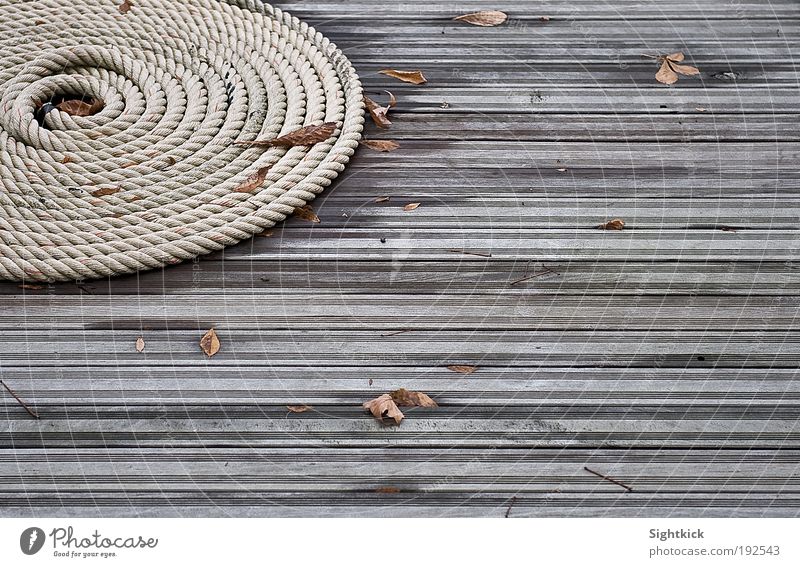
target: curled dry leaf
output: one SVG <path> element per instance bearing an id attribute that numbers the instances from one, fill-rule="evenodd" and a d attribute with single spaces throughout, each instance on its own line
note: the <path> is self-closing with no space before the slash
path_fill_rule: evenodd
<path id="1" fill-rule="evenodd" d="M 656 74 L 656 79 L 660 82 L 666 84 L 674 84 L 679 79 L 678 74 L 689 76 L 693 75 L 697 75 L 701 72 L 697 68 L 693 66 L 678 64 L 684 60 L 684 55 L 681 51 L 667 55 L 658 56 L 657 60 L 660 64 L 659 70 Z"/>
<path id="2" fill-rule="evenodd" d="M 312 409 L 312 406 L 306 405 L 287 405 L 286 407 L 289 412 L 294 413 L 304 413 Z"/>
<path id="3" fill-rule="evenodd" d="M 304 205 L 304 206 L 296 208 L 294 212 L 294 216 L 312 222 L 317 223 L 321 222 L 319 218 L 316 214 L 313 209 L 310 205 Z"/>
<path id="4" fill-rule="evenodd" d="M 136 348 L 137 352 L 143 352 L 145 348 L 145 343 L 144 339 L 141 336 L 137 338 L 136 343 Z"/>
<path id="5" fill-rule="evenodd" d="M 220 342 L 214 329 L 211 327 L 201 339 L 199 344 L 204 353 L 209 357 L 213 357 L 220 349 Z"/>
<path id="6" fill-rule="evenodd" d="M 127 14 L 130 10 L 132 8 L 133 4 L 130 0 L 124 0 L 118 7 L 120 13 L 125 14 Z"/>
<path id="7" fill-rule="evenodd" d="M 76 99 L 68 99 L 70 100 L 65 100 L 56 105 L 56 108 L 61 111 L 73 116 L 83 117 L 93 115 L 103 109 L 104 105 L 103 101 L 99 99 L 90 99 L 92 102 L 86 102 Z"/>
<path id="8" fill-rule="evenodd" d="M 375 203 L 379 203 L 386 202 L 390 200 L 390 197 L 388 196 L 383 196 L 376 198 L 374 201 Z"/>
<path id="9" fill-rule="evenodd" d="M 409 71 L 405 71 L 389 69 L 384 69 L 379 71 L 379 73 L 398 79 L 404 82 L 411 83 L 417 85 L 426 83 L 427 80 L 420 70 Z"/>
<path id="10" fill-rule="evenodd" d="M 390 393 L 391 397 L 398 406 L 415 407 L 438 407 L 438 404 L 425 393 L 406 390 L 407 389 L 400 388 Z"/>
<path id="11" fill-rule="evenodd" d="M 114 187 L 112 188 L 102 188 L 91 192 L 91 195 L 95 197 L 99 197 L 108 195 L 112 195 L 121 191 L 122 189 L 118 187 Z"/>
<path id="12" fill-rule="evenodd" d="M 499 25 L 503 23 L 507 20 L 507 16 L 504 12 L 493 10 L 488 10 L 462 15 L 454 18 L 454 20 L 463 22 L 478 26 L 490 27 Z"/>
<path id="13" fill-rule="evenodd" d="M 323 124 L 307 126 L 271 140 L 239 141 L 234 142 L 235 145 L 250 147 L 274 147 L 278 146 L 283 147 L 304 146 L 311 145 L 325 141 L 333 135 L 337 125 L 335 122 L 328 122 Z"/>
<path id="14" fill-rule="evenodd" d="M 376 151 L 385 152 L 390 152 L 400 147 L 400 146 L 397 142 L 390 140 L 362 140 L 360 143 Z"/>
<path id="15" fill-rule="evenodd" d="M 238 186 L 233 190 L 236 192 L 249 193 L 260 187 L 263 183 L 270 168 L 267 167 L 260 168 L 253 174 L 246 179 Z"/>
<path id="16" fill-rule="evenodd" d="M 418 208 L 421 204 L 422 203 L 408 203 L 410 204 L 406 204 L 403 208 L 403 210 L 407 212 L 412 211 Z"/>
<path id="17" fill-rule="evenodd" d="M 596 228 L 607 230 L 621 230 L 624 228 L 625 224 L 624 220 L 617 218 L 608 221 L 597 226 Z"/>
<path id="18" fill-rule="evenodd" d="M 469 365 L 447 365 L 447 369 L 451 370 L 451 371 L 463 374 L 470 374 L 475 372 L 478 368 L 477 366 Z"/>
<path id="19" fill-rule="evenodd" d="M 364 101 L 366 109 L 367 109 L 376 125 L 382 128 L 387 128 L 392 124 L 387 115 L 390 109 L 396 106 L 396 98 L 390 91 L 384 91 L 389 95 L 390 100 L 386 108 L 380 105 L 369 97 L 364 96 Z"/>
<path id="20" fill-rule="evenodd" d="M 405 416 L 399 409 L 390 394 L 384 394 L 376 398 L 367 402 L 363 403 L 363 408 L 371 412 L 375 418 L 382 421 L 384 417 L 394 419 L 395 423 L 399 425 Z"/>

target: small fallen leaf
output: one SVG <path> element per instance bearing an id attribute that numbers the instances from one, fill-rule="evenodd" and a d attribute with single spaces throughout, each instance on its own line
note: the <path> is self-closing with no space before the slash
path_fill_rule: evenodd
<path id="1" fill-rule="evenodd" d="M 67 155 L 61 161 L 62 164 L 67 164 L 72 162 L 72 158 L 71 157 Z"/>
<path id="2" fill-rule="evenodd" d="M 395 423 L 399 425 L 405 416 L 399 409 L 390 394 L 383 394 L 383 395 L 362 404 L 363 408 L 371 412 L 375 418 L 382 421 L 384 416 L 389 418 L 394 419 Z"/>
<path id="3" fill-rule="evenodd" d="M 625 227 L 625 222 L 621 219 L 617 218 L 606 222 L 599 225 L 598 224 L 596 228 L 607 230 L 621 230 Z"/>
<path id="4" fill-rule="evenodd" d="M 477 366 L 469 365 L 447 365 L 447 369 L 451 370 L 451 371 L 463 374 L 470 374 L 475 372 L 478 368 Z"/>
<path id="5" fill-rule="evenodd" d="M 136 343 L 136 348 L 137 352 L 143 352 L 145 348 L 145 343 L 144 339 L 141 336 L 137 338 Z"/>
<path id="6" fill-rule="evenodd" d="M 294 212 L 294 216 L 315 223 L 319 223 L 321 222 L 319 218 L 316 214 L 313 209 L 310 205 L 304 205 L 304 206 L 296 208 Z"/>
<path id="7" fill-rule="evenodd" d="M 91 192 L 91 195 L 95 197 L 99 197 L 108 195 L 112 195 L 123 190 L 117 186 L 113 188 L 102 188 Z"/>
<path id="8" fill-rule="evenodd" d="M 415 407 L 438 407 L 438 404 L 426 394 L 421 392 L 415 392 L 400 388 L 390 393 L 391 398 L 398 406 Z"/>
<path id="9" fill-rule="evenodd" d="M 20 284 L 17 288 L 28 290 L 40 290 L 44 289 L 44 286 L 33 284 Z"/>
<path id="10" fill-rule="evenodd" d="M 398 79 L 404 82 L 411 83 L 417 85 L 426 83 L 427 80 L 420 70 L 408 71 L 404 71 L 389 69 L 384 69 L 379 71 L 379 73 Z"/>
<path id="11" fill-rule="evenodd" d="M 104 107 L 103 101 L 98 99 L 91 99 L 91 102 L 86 102 L 76 99 L 64 100 L 55 106 L 58 110 L 74 116 L 82 117 L 94 115 Z"/>
<path id="12" fill-rule="evenodd" d="M 706 112 L 707 110 L 707 108 L 703 107 L 695 107 L 695 110 L 699 112 Z"/>
<path id="13" fill-rule="evenodd" d="M 286 407 L 289 412 L 294 413 L 304 413 L 312 409 L 312 406 L 306 405 L 287 405 Z"/>
<path id="14" fill-rule="evenodd" d="M 389 494 L 400 493 L 402 489 L 395 487 L 380 487 L 375 489 L 375 492 L 378 493 Z"/>
<path id="15" fill-rule="evenodd" d="M 220 349 L 220 342 L 214 329 L 211 327 L 201 339 L 199 344 L 204 353 L 209 357 L 213 357 Z"/>
<path id="16" fill-rule="evenodd" d="M 499 25 L 503 23 L 507 20 L 507 16 L 504 12 L 493 10 L 488 10 L 463 15 L 453 18 L 454 20 L 463 22 L 478 26 L 490 27 Z"/>
<path id="17" fill-rule="evenodd" d="M 235 192 L 248 193 L 253 191 L 262 185 L 270 168 L 268 167 L 263 167 L 258 169 L 255 173 L 251 175 L 238 186 L 234 190 Z"/>
<path id="18" fill-rule="evenodd" d="M 385 152 L 390 152 L 400 147 L 399 143 L 389 140 L 362 140 L 360 143 L 376 151 Z"/>
<path id="19" fill-rule="evenodd" d="M 374 202 L 376 203 L 380 203 L 389 201 L 391 197 L 387 196 L 382 196 L 377 198 L 376 198 Z"/>
<path id="20" fill-rule="evenodd" d="M 407 212 L 412 211 L 418 208 L 421 204 L 422 203 L 408 203 L 410 204 L 406 204 L 403 208 L 403 210 Z"/>
<path id="21" fill-rule="evenodd" d="M 663 55 L 656 58 L 661 65 L 656 75 L 656 79 L 660 82 L 666 84 L 674 84 L 679 79 L 678 74 L 687 75 L 697 75 L 701 72 L 697 68 L 692 66 L 678 64 L 684 60 L 684 55 L 681 51 L 667 55 Z"/>
<path id="22" fill-rule="evenodd" d="M 382 128 L 387 128 L 393 123 L 388 119 L 387 114 L 392 106 L 391 102 L 388 106 L 384 107 L 380 105 L 369 97 L 364 96 L 364 101 L 366 109 L 367 109 L 376 125 Z"/>
<path id="23" fill-rule="evenodd" d="M 557 171 L 562 172 L 562 173 L 567 171 L 567 168 L 558 168 Z"/>
<path id="24" fill-rule="evenodd" d="M 234 145 L 250 147 L 274 147 L 278 146 L 282 147 L 305 146 L 311 145 L 325 141 L 333 135 L 337 125 L 335 122 L 328 122 L 323 124 L 306 126 L 274 139 L 270 140 L 238 141 L 234 142 Z"/>
<path id="25" fill-rule="evenodd" d="M 121 5 L 118 6 L 119 12 L 123 14 L 127 14 L 130 10 L 132 8 L 133 4 L 130 0 L 124 0 Z"/>
<path id="26" fill-rule="evenodd" d="M 548 16 L 542 16 L 538 19 L 542 22 L 547 22 L 551 20 L 552 19 Z"/>

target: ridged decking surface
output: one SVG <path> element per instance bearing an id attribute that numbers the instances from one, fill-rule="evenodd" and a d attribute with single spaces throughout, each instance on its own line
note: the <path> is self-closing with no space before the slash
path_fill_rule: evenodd
<path id="1" fill-rule="evenodd" d="M 276 3 L 325 32 L 353 61 L 368 91 L 392 90 L 399 99 L 390 131 L 368 128 L 367 138 L 398 140 L 402 147 L 388 155 L 361 148 L 341 179 L 313 203 L 322 223 L 293 219 L 272 232 L 200 261 L 128 278 L 21 289 L 16 284 L 0 283 L 0 376 L 41 415 L 36 422 L 6 393 L 0 390 L 0 515 L 429 516 L 797 516 L 800 512 L 800 124 L 800 91 L 795 57 L 800 51 L 800 5 L 795 1 L 497 1 L 379 3 L 351 1 Z M 442 407 L 410 410 L 400 427 L 383 427 L 361 409 L 362 402 L 399 387 L 428 392 Z M 668 87 L 655 82 L 655 63 L 639 55 L 682 51 L 703 73 Z M 495 29 L 450 22 L 453 16 L 489 7 L 507 11 L 510 21 Z M 382 68 L 422 69 L 430 83 L 414 87 L 376 73 Z M 206 359 L 197 342 L 213 326 L 223 345 L 218 355 Z M 596 230 L 595 224 L 617 217 L 627 221 L 623 232 Z M 480 367 L 463 376 L 445 368 L 453 363 Z M 314 405 L 310 413 L 290 414 L 285 405 Z M 586 471 L 585 467 L 624 483 L 632 492 Z M 134 348 L 139 335 L 146 341 L 144 354 Z"/>

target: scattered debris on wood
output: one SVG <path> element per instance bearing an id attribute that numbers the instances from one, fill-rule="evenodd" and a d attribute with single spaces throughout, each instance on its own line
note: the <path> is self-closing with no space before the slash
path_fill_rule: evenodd
<path id="1" fill-rule="evenodd" d="M 382 128 L 387 128 L 392 124 L 388 117 L 388 111 L 396 105 L 396 98 L 390 91 L 384 91 L 389 95 L 390 99 L 388 104 L 384 107 L 365 95 L 364 100 L 365 106 L 376 125 Z"/>
<path id="2" fill-rule="evenodd" d="M 417 85 L 426 83 L 427 80 L 420 70 L 409 71 L 405 71 L 389 69 L 384 69 L 379 71 L 379 73 L 398 79 L 404 82 L 411 83 Z"/>
<path id="3" fill-rule="evenodd" d="M 390 152 L 396 150 L 401 146 L 397 142 L 390 140 L 363 140 L 359 143 L 368 147 L 373 150 L 381 152 Z"/>
<path id="4" fill-rule="evenodd" d="M 24 401 L 2 380 L 0 380 L 0 385 L 2 385 L 5 389 L 25 410 L 28 414 L 36 419 L 40 419 L 40 416 Z"/>
<path id="5" fill-rule="evenodd" d="M 307 405 L 287 405 L 286 407 L 289 412 L 294 413 L 304 413 L 310 411 L 314 407 Z"/>
<path id="6" fill-rule="evenodd" d="M 399 406 L 412 407 L 438 407 L 438 404 L 426 394 L 421 392 L 410 391 L 403 388 L 391 391 L 390 395 L 395 403 Z"/>
<path id="7" fill-rule="evenodd" d="M 246 179 L 238 186 L 234 190 L 235 192 L 246 193 L 252 192 L 263 184 L 269 171 L 270 167 L 261 167 L 253 174 Z"/>
<path id="8" fill-rule="evenodd" d="M 297 207 L 294 212 L 294 216 L 310 222 L 317 223 L 321 222 L 311 205 L 306 204 L 300 207 Z"/>
<path id="9" fill-rule="evenodd" d="M 19 284 L 17 287 L 21 289 L 28 290 L 41 290 L 45 289 L 44 286 L 36 284 Z"/>
<path id="10" fill-rule="evenodd" d="M 453 18 L 456 21 L 461 21 L 473 25 L 487 27 L 497 26 L 505 22 L 508 17 L 506 13 L 494 10 L 488 10 L 463 15 Z"/>
<path id="11" fill-rule="evenodd" d="M 137 352 L 141 353 L 142 352 L 144 351 L 145 347 L 145 342 L 142 336 L 138 337 L 135 344 Z"/>
<path id="12" fill-rule="evenodd" d="M 610 477 L 597 472 L 587 467 L 584 467 L 584 470 L 603 479 L 620 486 L 624 488 L 629 492 L 632 492 L 633 490 L 631 487 L 625 484 Z"/>
<path id="13" fill-rule="evenodd" d="M 667 55 L 656 56 L 655 58 L 661 65 L 655 76 L 658 81 L 664 84 L 673 84 L 678 81 L 679 74 L 687 76 L 697 75 L 701 73 L 696 67 L 680 64 L 684 59 L 684 55 L 681 51 Z M 645 57 L 653 57 L 651 56 L 645 55 Z"/>
<path id="14" fill-rule="evenodd" d="M 394 420 L 398 426 L 402 421 L 405 415 L 399 409 L 390 394 L 384 394 L 376 398 L 367 402 L 363 403 L 363 408 L 371 412 L 374 417 L 381 421 L 386 417 Z"/>
<path id="15" fill-rule="evenodd" d="M 403 208 L 403 210 L 407 212 L 412 211 L 418 208 L 421 204 L 422 203 L 407 203 Z"/>
<path id="16" fill-rule="evenodd" d="M 607 230 L 621 230 L 624 228 L 625 224 L 624 220 L 616 218 L 600 224 L 596 228 Z"/>
<path id="17" fill-rule="evenodd" d="M 201 339 L 199 344 L 204 353 L 209 357 L 213 357 L 220 349 L 220 342 L 214 328 L 210 328 Z"/>
<path id="18" fill-rule="evenodd" d="M 250 147 L 260 147 L 264 148 L 273 147 L 282 147 L 307 146 L 322 142 L 330 138 L 336 129 L 337 124 L 334 122 L 328 122 L 323 124 L 306 126 L 282 136 L 269 140 L 239 141 L 235 141 L 234 145 Z"/>
<path id="19" fill-rule="evenodd" d="M 446 368 L 451 371 L 462 374 L 471 374 L 475 372 L 479 367 L 472 365 L 448 365 Z"/>

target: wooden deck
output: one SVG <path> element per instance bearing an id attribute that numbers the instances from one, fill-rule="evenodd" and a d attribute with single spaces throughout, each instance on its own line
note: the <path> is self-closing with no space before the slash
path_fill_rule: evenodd
<path id="1" fill-rule="evenodd" d="M 370 92 L 389 88 L 400 99 L 389 132 L 368 128 L 367 137 L 397 140 L 402 148 L 386 155 L 362 147 L 342 178 L 314 203 L 322 223 L 293 219 L 264 236 L 199 261 L 133 277 L 25 290 L 0 282 L 0 375 L 42 418 L 34 421 L 11 396 L 0 393 L 0 515 L 191 516 L 800 516 L 800 88 L 800 4 L 795 0 L 549 0 L 539 1 L 285 1 L 277 4 L 319 28 L 349 55 Z M 442 407 L 410 410 L 400 427 L 383 427 L 361 409 L 361 402 L 400 387 L 428 392 Z M 668 87 L 655 82 L 656 64 L 640 55 L 682 51 L 703 73 Z M 508 11 L 510 21 L 495 29 L 450 22 L 455 15 L 486 8 Z M 376 73 L 382 68 L 422 69 L 430 83 L 414 87 Z M 210 326 L 221 336 L 222 352 L 207 360 L 197 343 Z M 622 232 L 597 230 L 594 225 L 619 216 L 627 222 Z M 446 370 L 452 363 L 480 366 L 471 376 Z M 311 404 L 315 411 L 291 415 L 286 404 Z M 585 467 L 630 486 L 632 491 L 592 474 Z M 147 343 L 143 354 L 134 348 L 140 334 Z"/>

